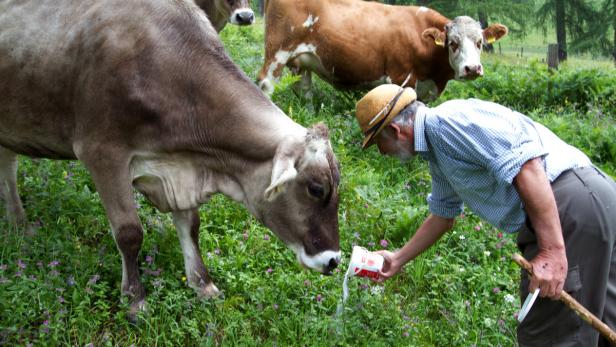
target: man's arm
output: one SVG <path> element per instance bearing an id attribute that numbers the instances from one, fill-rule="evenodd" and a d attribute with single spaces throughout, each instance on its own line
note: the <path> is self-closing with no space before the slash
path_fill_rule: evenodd
<path id="1" fill-rule="evenodd" d="M 532 293 L 536 288 L 540 288 L 540 296 L 558 299 L 563 288 L 567 274 L 568 266 L 560 222 L 554 195 L 546 175 L 540 157 L 528 161 L 522 166 L 519 173 L 514 179 L 513 183 L 524 204 L 524 207 L 536 233 L 539 251 L 536 257 L 530 261 L 533 267 L 534 275 L 531 279 L 529 289 Z"/>
<path id="2" fill-rule="evenodd" d="M 405 264 L 412 260 L 439 240 L 444 233 L 452 228 L 454 222 L 454 218 L 444 218 L 431 214 L 422 224 L 413 237 L 401 249 L 396 252 L 391 252 L 383 250 L 377 252 L 385 257 L 385 263 L 381 272 L 379 282 L 383 281 L 397 274 Z"/>

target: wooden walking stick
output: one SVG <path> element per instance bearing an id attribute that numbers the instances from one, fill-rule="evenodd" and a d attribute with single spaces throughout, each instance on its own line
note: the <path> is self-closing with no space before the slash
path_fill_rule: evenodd
<path id="1" fill-rule="evenodd" d="M 578 302 L 570 295 L 563 290 L 561 293 L 560 300 L 561 301 L 570 308 L 579 316 L 610 341 L 612 345 L 616 345 L 616 333 Z M 524 257 L 517 253 L 512 255 L 513 260 L 524 269 L 532 276 L 533 275 L 532 266 Z"/>

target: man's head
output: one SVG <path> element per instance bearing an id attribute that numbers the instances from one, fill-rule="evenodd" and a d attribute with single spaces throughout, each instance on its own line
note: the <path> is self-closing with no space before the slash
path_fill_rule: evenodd
<path id="1" fill-rule="evenodd" d="M 417 105 L 415 91 L 411 88 L 405 88 L 392 84 L 387 84 L 376 87 L 356 103 L 356 117 L 365 136 L 362 147 L 366 148 L 376 143 L 381 153 L 395 156 L 404 161 L 414 155 L 413 144 L 413 121 Z"/>

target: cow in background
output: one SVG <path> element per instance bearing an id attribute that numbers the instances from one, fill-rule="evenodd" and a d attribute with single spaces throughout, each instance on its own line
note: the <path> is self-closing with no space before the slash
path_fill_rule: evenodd
<path id="1" fill-rule="evenodd" d="M 251 25 L 255 19 L 254 13 L 250 7 L 249 0 L 194 0 L 196 4 L 206 12 L 210 21 L 218 33 L 226 26 L 226 22 L 237 25 Z"/>
<path id="2" fill-rule="evenodd" d="M 146 293 L 139 277 L 138 258 L 144 235 L 133 195 L 133 187 L 144 194 L 159 211 L 172 213 L 183 253 L 188 284 L 205 298 L 219 293 L 204 265 L 199 247 L 200 217 L 198 208 L 216 193 L 221 193 L 241 203 L 292 250 L 302 265 L 328 275 L 340 262 L 338 223 L 339 169 L 324 125 L 318 124 L 308 129 L 294 122 L 269 100 L 228 57 L 216 32 L 204 14 L 192 0 L 80 0 L 22 0 L 0 2 L 0 184 L 0 198 L 5 201 L 9 221 L 21 227 L 27 226 L 27 219 L 17 190 L 17 155 L 57 159 L 79 159 L 90 173 L 106 212 L 114 239 L 122 258 L 122 293 L 131 297 L 131 317 L 141 306 Z"/>
<path id="3" fill-rule="evenodd" d="M 416 89 L 420 99 L 424 100 L 438 97 L 450 79 L 473 79 L 483 75 L 483 69 L 480 59 L 482 42 L 493 42 L 506 35 L 508 28 L 496 23 L 483 30 L 478 22 L 467 16 L 457 17 L 451 20 L 426 7 L 398 6 L 355 0 L 270 0 L 266 2 L 265 22 L 265 60 L 256 82 L 267 94 L 273 91 L 273 82 L 278 80 L 285 65 L 293 72 L 302 76 L 301 86 L 306 90 L 310 89 L 312 71 L 337 88 L 367 87 L 383 83 L 401 84 L 410 73 L 410 85 Z"/>

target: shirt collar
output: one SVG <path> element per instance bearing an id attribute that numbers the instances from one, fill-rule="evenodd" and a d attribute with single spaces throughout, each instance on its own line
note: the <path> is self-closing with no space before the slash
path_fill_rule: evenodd
<path id="1" fill-rule="evenodd" d="M 425 125 L 426 115 L 428 111 L 428 107 L 419 105 L 417 109 L 415 117 L 414 126 L 414 140 L 415 152 L 428 152 L 429 150 L 427 141 L 425 133 Z"/>

